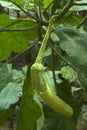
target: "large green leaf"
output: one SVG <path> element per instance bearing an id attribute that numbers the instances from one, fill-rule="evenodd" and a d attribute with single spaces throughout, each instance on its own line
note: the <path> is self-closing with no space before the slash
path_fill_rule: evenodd
<path id="1" fill-rule="evenodd" d="M 5 32 L 1 31 L 0 36 L 0 61 L 4 60 L 5 59 L 10 55 L 11 51 L 13 51 L 17 52 L 21 51 L 27 47 L 28 46 L 28 42 L 35 39 L 37 36 L 36 30 L 31 30 L 27 31 L 3 31 Z M 17 28 L 25 28 L 30 27 L 36 24 L 35 23 L 35 22 L 31 20 L 23 20 L 19 22 L 17 22 L 15 21 L 18 21 L 14 19 L 10 19 L 9 16 L 5 15 L 0 15 L 0 20 L 1 18 L 0 22 L 0 26 L 3 27 L 14 22 L 15 22 L 16 22 L 16 24 L 12 25 L 11 27 L 16 29 Z"/>
<path id="2" fill-rule="evenodd" d="M 67 58 L 68 62 L 69 62 L 76 68 L 79 78 L 79 79 L 84 86 L 87 91 L 87 34 L 86 32 L 82 33 L 78 30 L 72 27 L 66 27 L 62 26 L 61 28 L 56 28 L 56 32 L 60 40 L 60 47 L 65 53 L 64 57 Z"/>
<path id="3" fill-rule="evenodd" d="M 0 14 L 0 33 L 2 32 L 1 28 L 3 28 L 11 24 L 11 23 L 19 21 L 21 19 L 10 19 L 10 17 L 8 15 L 4 14 Z M 1 35 L 2 34 L 0 34 L 0 35 Z"/>
<path id="4" fill-rule="evenodd" d="M 5 110 L 3 109 L 7 109 L 12 105 L 19 101 L 19 100 L 22 95 L 22 87 L 16 83 L 9 83 L 0 93 L 0 109 Z"/>
<path id="5" fill-rule="evenodd" d="M 5 0 L 3 1 L 14 2 L 19 5 L 24 1 L 22 0 Z"/>
<path id="6" fill-rule="evenodd" d="M 12 65 L 8 64 L 0 64 L 0 75 L 1 73 L 0 78 L 0 110 L 5 110 L 7 109 L 12 105 L 19 101 L 19 100 L 22 95 L 22 87 L 24 82 L 25 76 L 23 72 L 27 73 L 26 72 L 26 70 L 22 72 L 22 71 L 17 70 L 13 69 L 12 71 Z M 26 69 L 24 66 L 23 70 Z"/>

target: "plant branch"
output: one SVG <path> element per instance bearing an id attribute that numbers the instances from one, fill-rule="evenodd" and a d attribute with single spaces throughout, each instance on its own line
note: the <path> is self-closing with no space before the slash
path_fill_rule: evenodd
<path id="1" fill-rule="evenodd" d="M 61 19 L 59 18 L 62 18 L 65 14 L 73 5 L 74 0 L 69 0 L 65 7 L 60 11 L 58 15 L 56 15 L 56 21 L 59 20 Z"/>
<path id="2" fill-rule="evenodd" d="M 87 19 L 87 14 L 81 21 L 79 24 L 79 26 L 78 24 L 76 28 L 79 29 Z"/>
<path id="3" fill-rule="evenodd" d="M 55 68 L 54 57 L 54 53 L 55 53 L 53 49 L 51 47 L 52 53 L 52 68 L 53 78 L 55 86 L 56 87 L 57 86 L 55 73 Z"/>
<path id="4" fill-rule="evenodd" d="M 0 32 L 7 32 L 14 31 L 12 32 L 17 31 L 26 31 L 33 30 L 39 27 L 37 26 L 39 25 L 34 25 L 34 26 L 23 28 L 0 28 Z"/>
<path id="5" fill-rule="evenodd" d="M 49 38 L 50 33 L 52 28 L 51 27 L 54 21 L 55 17 L 53 15 L 50 19 L 47 31 L 42 42 L 39 52 L 36 59 L 35 63 L 39 63 L 39 65 L 42 61 L 44 51 L 47 44 L 47 42 Z"/>
<path id="6" fill-rule="evenodd" d="M 38 2 L 37 5 L 35 4 L 35 12 L 38 19 L 42 20 L 42 12 L 41 12 L 41 1 L 40 0 L 37 1 Z M 38 38 L 39 38 L 39 41 L 42 41 L 42 32 L 41 31 L 42 24 L 39 24 L 39 21 L 38 20 L 36 21 L 38 25 L 39 24 L 38 28 L 37 28 Z M 36 3 L 34 2 L 34 3 Z M 38 5 L 38 6 L 37 5 Z"/>
<path id="7" fill-rule="evenodd" d="M 74 66 L 69 63 L 58 51 L 54 48 L 52 44 L 48 43 L 51 48 L 55 53 L 58 57 L 59 59 L 59 57 L 68 65 L 74 70 L 77 71 L 75 67 L 74 69 Z M 51 40 L 51 42 L 52 42 L 52 41 Z"/>
<path id="8" fill-rule="evenodd" d="M 42 41 L 42 37 L 41 26 L 39 25 L 37 29 L 37 30 L 39 41 Z M 38 23 L 37 22 L 37 24 L 38 24 Z"/>
<path id="9" fill-rule="evenodd" d="M 18 58 L 25 54 L 27 54 L 31 48 L 32 49 L 38 42 L 38 40 L 36 40 L 30 45 L 32 46 L 30 46 L 22 52 L 18 54 L 14 57 L 8 60 L 7 59 L 7 63 L 10 63 L 14 61 Z"/>
<path id="10" fill-rule="evenodd" d="M 42 16 L 41 7 L 41 0 L 38 0 L 39 12 L 40 19 L 42 20 Z"/>
<path id="11" fill-rule="evenodd" d="M 5 28 L 7 28 L 13 25 L 15 25 L 15 24 L 20 22 L 24 20 L 21 20 L 23 19 L 16 21 L 9 24 L 4 27 Z"/>

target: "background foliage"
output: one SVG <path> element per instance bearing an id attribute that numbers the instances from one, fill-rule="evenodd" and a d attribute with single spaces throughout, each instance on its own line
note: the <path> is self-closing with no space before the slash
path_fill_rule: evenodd
<path id="1" fill-rule="evenodd" d="M 17 130 L 54 130 L 52 129 L 59 130 L 76 130 L 76 126 L 78 119 L 79 114 L 82 112 L 83 105 L 86 104 L 87 94 L 87 60 L 87 26 L 86 22 L 87 16 L 87 1 L 83 0 L 77 1 L 79 0 L 31 0 L 0 0 L 0 12 L 1 10 L 0 17 L 0 116 L 2 120 L 0 122 L 0 126 L 4 124 L 7 119 L 14 117 L 13 114 L 15 114 L 17 121 Z M 49 39 L 48 44 L 43 57 L 43 63 L 46 68 L 45 75 L 46 80 L 51 88 L 64 100 L 71 106 L 73 107 L 74 111 L 73 118 L 69 119 L 55 112 L 44 103 L 40 98 L 35 91 L 34 87 L 31 82 L 30 71 L 31 64 L 34 62 L 35 58 L 44 36 L 46 32 L 50 17 L 56 14 L 60 15 L 63 10 L 67 4 L 71 7 L 66 9 L 59 19 L 54 24 L 52 28 L 52 32 Z M 19 62 L 22 65 L 19 68 Z M 80 94 L 83 96 L 79 97 L 79 95 Z"/>

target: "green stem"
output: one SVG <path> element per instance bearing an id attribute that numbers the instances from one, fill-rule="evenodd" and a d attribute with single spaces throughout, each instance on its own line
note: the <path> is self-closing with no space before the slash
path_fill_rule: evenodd
<path id="1" fill-rule="evenodd" d="M 49 38 L 52 27 L 52 25 L 55 20 L 56 15 L 55 15 L 50 18 L 50 19 L 48 28 L 44 38 L 41 45 L 38 55 L 36 59 L 36 62 L 34 63 L 42 63 L 43 54 L 47 44 L 47 42 Z"/>
<path id="2" fill-rule="evenodd" d="M 64 17 L 64 15 L 69 9 L 73 4 L 74 0 L 70 0 L 67 4 L 58 15 L 55 15 L 50 18 L 48 28 L 44 38 L 41 45 L 39 52 L 37 56 L 35 64 L 36 63 L 42 63 L 43 54 L 47 44 L 48 38 L 49 40 L 50 33 L 52 29 L 52 25 L 54 22 L 55 21 L 59 20 L 63 15 Z"/>
<path id="3" fill-rule="evenodd" d="M 10 32 L 19 31 L 28 31 L 33 30 L 38 28 L 38 24 L 35 25 L 30 27 L 20 28 L 0 28 L 0 32 L 9 32 L 12 31 Z"/>

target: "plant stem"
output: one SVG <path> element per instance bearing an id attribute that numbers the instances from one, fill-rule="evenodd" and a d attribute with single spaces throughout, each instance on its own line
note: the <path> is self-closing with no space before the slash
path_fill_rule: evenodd
<path id="1" fill-rule="evenodd" d="M 64 16 L 65 14 L 73 5 L 74 0 L 69 0 L 65 7 L 64 7 L 60 13 L 56 15 L 56 20 L 58 20 Z"/>
<path id="2" fill-rule="evenodd" d="M 60 13 L 58 15 L 54 15 L 50 18 L 48 28 L 44 38 L 41 45 L 39 52 L 37 56 L 35 64 L 36 63 L 40 63 L 38 64 L 42 63 L 43 54 L 46 46 L 47 44 L 47 42 L 49 38 L 52 28 L 53 23 L 60 19 L 67 11 L 73 4 L 74 0 L 70 0 Z"/>
<path id="3" fill-rule="evenodd" d="M 77 72 L 76 68 L 74 68 L 74 66 L 67 61 L 58 51 L 59 50 L 57 50 L 52 46 L 54 45 L 52 45 L 49 43 L 48 43 L 51 48 L 55 53 L 57 56 L 58 57 L 59 57 L 68 65 L 75 71 Z M 52 42 L 52 41 L 51 40 L 51 42 Z"/>
<path id="4" fill-rule="evenodd" d="M 87 15 L 86 15 L 77 26 L 77 29 L 79 29 L 87 19 Z"/>
<path id="5" fill-rule="evenodd" d="M 38 26 L 37 24 L 35 25 L 30 27 L 22 28 L 2 28 L 1 27 L 0 32 L 5 32 L 14 31 L 12 32 L 17 31 L 26 31 L 33 30 L 39 27 Z"/>
<path id="6" fill-rule="evenodd" d="M 42 61 L 44 51 L 47 44 L 47 42 L 49 38 L 50 33 L 52 28 L 51 28 L 53 23 L 55 19 L 55 16 L 52 16 L 50 19 L 48 28 L 44 38 L 41 45 L 38 55 L 36 59 L 36 62 L 34 63 L 41 63 Z"/>

